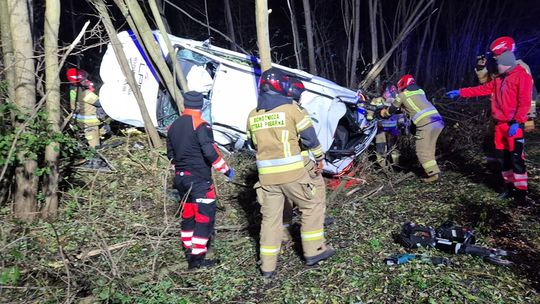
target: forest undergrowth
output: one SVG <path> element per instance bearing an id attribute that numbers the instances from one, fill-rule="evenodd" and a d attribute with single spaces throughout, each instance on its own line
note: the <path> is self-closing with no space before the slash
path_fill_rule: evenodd
<path id="1" fill-rule="evenodd" d="M 0 303 L 48 303 L 65 302 L 88 303 L 540 303 L 540 272 L 540 206 L 517 207 L 511 201 L 496 199 L 498 173 L 487 160 L 483 145 L 487 123 L 485 112 L 471 117 L 471 107 L 482 108 L 480 104 L 471 106 L 437 103 L 445 115 L 446 127 L 439 142 L 440 152 L 439 161 L 444 173 L 441 182 L 425 185 L 415 175 L 419 170 L 407 139 L 402 140 L 403 161 L 392 169 L 381 169 L 368 155 L 359 160 L 356 175 L 345 180 L 366 181 L 348 188 L 340 187 L 328 193 L 328 214 L 334 218 L 334 223 L 326 228 L 328 243 L 338 250 L 334 257 L 316 267 L 306 268 L 299 252 L 298 239 L 283 246 L 276 277 L 268 281 L 261 279 L 258 270 L 257 243 L 260 219 L 258 204 L 252 186 L 256 180 L 253 157 L 241 154 L 226 156 L 237 172 L 236 183 L 227 183 L 223 176 L 215 176 L 219 199 L 216 231 L 210 255 L 220 260 L 218 267 L 203 271 L 188 272 L 179 238 L 178 197 L 172 189 L 172 175 L 164 151 L 150 151 L 143 136 L 115 136 L 106 142 L 118 146 L 100 151 L 114 169 L 109 172 L 86 171 L 80 168 L 67 172 L 59 219 L 54 222 L 37 222 L 30 225 L 14 221 L 7 205 L 0 210 Z M 495 266 L 469 255 L 451 255 L 433 250 L 414 250 L 428 256 L 441 256 L 451 259 L 450 266 L 438 266 L 419 260 L 396 266 L 386 266 L 382 259 L 407 251 L 393 240 L 406 220 L 436 227 L 448 219 L 475 228 L 479 244 L 507 249 L 515 252 L 510 258 L 516 265 L 509 267 Z M 540 203 L 540 130 L 528 134 L 527 153 L 532 200 Z"/>

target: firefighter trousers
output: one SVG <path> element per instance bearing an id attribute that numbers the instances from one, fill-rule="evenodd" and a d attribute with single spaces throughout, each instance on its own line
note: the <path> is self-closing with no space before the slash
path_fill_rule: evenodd
<path id="1" fill-rule="evenodd" d="M 316 169 L 316 164 L 313 160 L 309 159 L 305 165 L 305 167 L 311 179 L 311 183 L 315 186 L 316 190 L 316 197 L 314 198 L 316 201 L 320 201 L 326 204 L 326 186 L 321 173 L 317 174 Z M 294 206 L 291 201 L 286 197 L 284 206 L 283 217 L 283 230 L 282 241 L 286 242 L 291 239 L 290 228 L 291 223 L 292 225 L 293 211 Z"/>
<path id="2" fill-rule="evenodd" d="M 382 130 L 378 130 L 375 137 L 376 149 L 376 155 L 378 164 L 382 167 L 387 166 L 387 161 L 388 153 L 389 151 L 393 163 L 397 163 L 399 159 L 399 152 L 397 149 L 397 137 L 395 134 L 395 132 Z"/>
<path id="3" fill-rule="evenodd" d="M 260 237 L 260 256 L 262 264 L 260 269 L 264 272 L 270 272 L 276 269 L 278 256 L 280 249 L 282 239 L 283 225 L 283 214 L 285 202 L 285 198 L 290 199 L 298 207 L 301 214 L 301 238 L 304 257 L 312 257 L 322 253 L 326 250 L 324 235 L 324 221 L 326 205 L 324 201 L 320 200 L 321 195 L 320 191 L 324 191 L 323 187 L 317 187 L 313 184 L 308 172 L 306 170 L 304 175 L 296 181 L 287 184 L 267 185 L 256 184 L 255 188 L 261 209 L 262 219 Z"/>
<path id="4" fill-rule="evenodd" d="M 216 210 L 215 191 L 212 181 L 192 175 L 188 172 L 183 172 L 177 172 L 175 178 L 175 187 L 184 199 L 182 211 L 181 232 L 181 238 L 183 247 L 187 250 L 189 254 L 198 255 L 207 253 L 207 245 L 214 228 Z"/>
<path id="5" fill-rule="evenodd" d="M 516 134 L 513 136 L 508 136 L 509 125 L 505 122 L 498 122 L 495 126 L 494 138 L 495 148 L 498 154 L 498 158 L 502 160 L 502 176 L 505 184 L 513 184 L 516 189 L 523 190 L 527 190 L 528 186 L 528 177 L 526 169 L 524 153 L 524 145 L 525 143 L 523 127 L 521 124 Z"/>
<path id="6" fill-rule="evenodd" d="M 87 98 L 80 98 L 77 104 L 78 113 L 74 116 L 77 123 L 84 133 L 84 136 L 88 143 L 89 147 L 93 148 L 97 148 L 100 144 L 100 134 L 99 127 L 101 123 L 97 115 L 97 108 L 94 104 L 96 100 L 93 100 L 98 96 L 92 93 L 93 94 L 86 94 Z"/>
<path id="7" fill-rule="evenodd" d="M 437 140 L 444 127 L 444 124 L 442 120 L 438 120 L 421 126 L 417 126 L 416 131 L 415 140 L 416 138 L 416 155 L 424 170 L 428 176 L 432 176 L 440 173 L 440 170 L 438 166 L 435 158 L 436 146 Z"/>

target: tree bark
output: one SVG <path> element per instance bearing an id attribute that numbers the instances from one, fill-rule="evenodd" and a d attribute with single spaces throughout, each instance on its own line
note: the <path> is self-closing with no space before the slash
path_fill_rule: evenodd
<path id="1" fill-rule="evenodd" d="M 10 13 L 10 24 L 14 55 L 15 69 L 15 104 L 19 111 L 24 114 L 29 115 L 36 103 L 35 66 L 35 61 L 33 58 L 33 44 L 27 5 L 26 1 L 14 0 L 8 0 L 8 10 Z M 25 221 L 31 221 L 35 218 L 37 210 L 37 204 L 36 197 L 38 184 L 38 180 L 34 173 L 37 167 L 37 162 L 29 156 L 30 152 L 26 147 L 19 145 L 19 151 L 16 156 L 19 164 L 15 170 L 16 184 L 16 188 L 14 198 L 14 216 Z M 16 119 L 15 126 L 20 127 L 24 122 Z"/>
<path id="2" fill-rule="evenodd" d="M 303 0 L 303 4 L 305 19 L 306 32 L 308 48 L 309 69 L 311 74 L 317 75 L 317 68 L 316 64 L 314 47 L 313 38 L 313 30 L 311 16 L 311 10 L 309 0 Z"/>
<path id="3" fill-rule="evenodd" d="M 7 82 L 8 88 L 7 94 L 7 99 L 13 102 L 15 99 L 15 72 L 13 56 L 13 48 L 9 22 L 10 18 L 10 12 L 8 8 L 7 0 L 0 0 L 0 26 L 2 49 L 3 54 L 4 68 L 5 78 Z M 13 115 L 12 120 L 15 119 Z"/>
<path id="4" fill-rule="evenodd" d="M 236 37 L 234 28 L 234 24 L 232 16 L 230 4 L 230 0 L 224 0 L 224 3 L 225 17 L 228 30 L 228 34 L 231 40 L 232 40 L 230 44 L 231 48 L 232 49 L 230 50 L 237 51 L 236 42 Z"/>
<path id="5" fill-rule="evenodd" d="M 261 63 L 261 73 L 271 68 L 272 65 L 271 54 L 268 26 L 268 16 L 269 14 L 268 9 L 267 0 L 256 0 L 256 17 L 257 37 L 257 41 L 259 52 L 260 59 Z"/>
<path id="6" fill-rule="evenodd" d="M 187 92 L 189 90 L 188 88 L 187 81 L 179 65 L 178 61 L 176 57 L 176 52 L 172 45 L 168 35 L 169 32 L 166 29 L 166 27 L 158 8 L 155 0 L 149 0 L 150 7 L 156 23 L 161 34 L 164 40 L 166 45 L 173 65 L 174 75 L 176 75 L 178 81 L 183 92 Z M 174 101 L 181 100 L 183 105 L 183 96 L 175 96 Z"/>
<path id="7" fill-rule="evenodd" d="M 407 37 L 418 24 L 419 20 L 434 0 L 429 0 L 423 1 L 421 0 L 416 2 L 414 8 L 411 13 L 407 17 L 405 23 L 399 34 L 395 39 L 391 47 L 388 51 L 372 68 L 367 75 L 365 79 L 361 83 L 359 87 L 365 89 L 371 85 L 375 79 L 380 73 L 394 52 Z"/>
<path id="8" fill-rule="evenodd" d="M 111 46 L 113 47 L 115 55 L 131 89 L 133 92 L 139 107 L 146 131 L 150 138 L 151 143 L 155 147 L 162 147 L 162 142 L 156 129 L 152 123 L 141 92 L 138 86 L 133 73 L 123 50 L 121 42 L 118 38 L 105 3 L 101 0 L 91 0 L 91 2 L 95 7 L 100 16 L 111 41 Z"/>
<path id="9" fill-rule="evenodd" d="M 54 133 L 60 133 L 60 88 L 58 50 L 58 35 L 60 20 L 61 5 L 59 0 L 46 0 L 44 35 L 45 69 L 45 87 L 48 93 L 46 100 L 46 108 L 50 130 Z M 45 152 L 45 159 L 48 171 L 44 178 L 43 185 L 43 192 L 45 196 L 45 204 L 42 210 L 42 217 L 47 218 L 56 217 L 58 206 L 59 157 L 60 145 L 58 142 L 53 142 L 47 145 Z"/>
<path id="10" fill-rule="evenodd" d="M 431 13 L 426 22 L 425 28 L 420 45 L 418 49 L 417 58 L 415 68 L 414 76 L 420 79 L 419 75 L 421 62 L 426 59 L 422 56 L 424 50 L 427 39 L 427 37 L 432 28 L 431 27 L 431 18 L 432 14 Z"/>
<path id="11" fill-rule="evenodd" d="M 163 24 L 164 28 L 167 33 L 171 33 L 171 29 L 169 23 L 168 23 L 165 11 L 165 2 L 162 0 L 156 0 L 160 16 L 162 17 L 160 18 L 163 22 Z"/>
<path id="12" fill-rule="evenodd" d="M 354 35 L 353 46 L 351 66 L 351 71 L 349 87 L 356 87 L 356 73 L 359 54 L 359 46 L 360 24 L 360 0 L 354 0 L 354 9 L 353 13 L 354 23 Z"/>
<path id="13" fill-rule="evenodd" d="M 297 24 L 295 8 L 294 4 L 294 0 L 287 0 L 287 2 L 290 14 L 291 20 L 291 26 L 293 37 L 293 44 L 297 66 L 298 69 L 303 69 L 303 63 L 301 51 L 301 46 L 299 37 L 298 24 Z"/>
<path id="14" fill-rule="evenodd" d="M 342 16 L 344 27 L 345 33 L 347 40 L 347 44 L 345 62 L 345 81 L 346 85 L 350 85 L 351 81 L 350 80 L 351 71 L 350 73 L 352 48 L 351 33 L 353 26 L 350 4 L 349 0 L 342 0 L 341 5 L 342 3 Z"/>
<path id="15" fill-rule="evenodd" d="M 432 34 L 429 50 L 427 55 L 426 72 L 425 80 L 426 82 L 431 84 L 433 83 L 432 78 L 432 70 L 431 65 L 433 57 L 433 55 L 432 54 L 435 42 L 436 34 Z M 441 4 L 440 3 L 440 8 L 434 23 L 433 28 L 437 29 L 440 17 L 444 3 L 444 0 L 443 0 Z"/>
<path id="16" fill-rule="evenodd" d="M 143 44 L 145 50 L 155 65 L 163 82 L 173 98 L 174 98 L 180 112 L 184 111 L 183 98 L 178 87 L 174 81 L 172 74 L 162 56 L 161 50 L 158 44 L 153 37 L 152 31 L 141 8 L 136 0 L 114 0 L 117 5 L 128 22 L 129 26 L 133 30 L 137 37 Z"/>
<path id="17" fill-rule="evenodd" d="M 369 3 L 370 28 L 371 38 L 371 46 L 372 58 L 371 63 L 374 64 L 378 61 L 378 39 L 377 24 L 377 20 L 378 6 L 381 5 L 378 0 L 370 0 Z M 376 87 L 378 88 L 380 85 L 379 80 L 379 76 L 376 79 Z"/>

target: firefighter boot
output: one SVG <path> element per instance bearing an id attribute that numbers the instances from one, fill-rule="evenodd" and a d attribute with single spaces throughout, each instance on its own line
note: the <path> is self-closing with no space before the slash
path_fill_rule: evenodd
<path id="1" fill-rule="evenodd" d="M 267 272 L 261 271 L 261 274 L 264 279 L 269 279 L 273 277 L 274 273 L 274 271 L 269 271 Z"/>
<path id="2" fill-rule="evenodd" d="M 306 265 L 309 266 L 313 266 L 317 264 L 321 261 L 325 260 L 331 257 L 336 253 L 335 249 L 328 247 L 325 251 L 315 256 L 310 257 L 306 257 Z"/>
<path id="3" fill-rule="evenodd" d="M 501 199 L 505 199 L 510 198 L 514 196 L 514 188 L 512 183 L 505 183 L 503 191 L 499 194 L 497 198 Z"/>
<path id="4" fill-rule="evenodd" d="M 212 267 L 216 265 L 217 261 L 209 259 L 205 259 L 205 254 L 201 254 L 197 255 L 189 254 L 188 257 L 188 270 L 199 269 L 197 268 L 206 267 Z"/>
<path id="5" fill-rule="evenodd" d="M 439 174 L 434 174 L 422 179 L 423 181 L 423 182 L 427 183 L 431 183 L 435 182 L 439 180 L 440 176 Z"/>

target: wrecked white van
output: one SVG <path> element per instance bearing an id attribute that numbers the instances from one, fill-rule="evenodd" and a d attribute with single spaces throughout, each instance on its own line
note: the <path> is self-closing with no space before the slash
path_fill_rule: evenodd
<path id="1" fill-rule="evenodd" d="M 206 120 L 212 124 L 216 143 L 225 151 L 230 152 L 250 150 L 246 143 L 246 122 L 249 112 L 257 106 L 257 87 L 260 70 L 258 58 L 218 47 L 203 42 L 180 38 L 168 35 L 177 52 L 176 57 L 187 80 L 189 89 L 202 92 L 206 98 L 203 114 Z M 358 106 L 358 98 L 356 92 L 340 86 L 326 79 L 312 75 L 303 71 L 273 64 L 290 76 L 301 79 L 306 89 L 300 100 L 302 106 L 310 113 L 317 135 L 326 154 L 324 172 L 331 175 L 340 175 L 352 166 L 354 159 L 364 152 L 375 136 L 377 127 L 375 121 L 367 121 Z M 150 60 L 144 54 L 133 33 L 126 31 L 118 34 L 142 93 L 153 123 L 162 133 L 178 116 L 174 103 L 160 84 Z M 143 121 L 136 101 L 119 66 L 110 44 L 101 62 L 100 73 L 103 84 L 100 90 L 100 101 L 104 110 L 113 119 L 137 127 L 143 127 Z M 163 55 L 168 63 L 172 62 L 160 32 L 154 32 L 154 37 L 161 47 Z"/>

